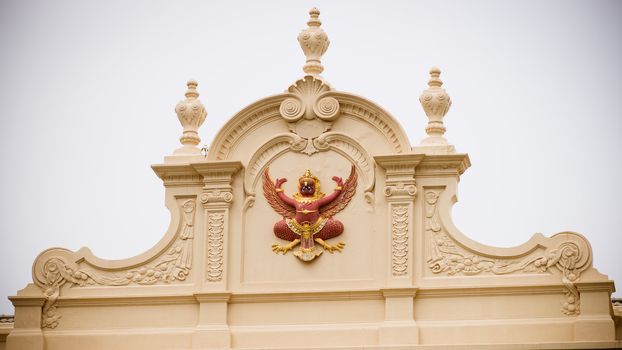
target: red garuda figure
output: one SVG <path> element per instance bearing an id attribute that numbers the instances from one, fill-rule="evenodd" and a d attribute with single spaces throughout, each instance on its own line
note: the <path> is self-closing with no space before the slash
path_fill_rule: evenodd
<path id="1" fill-rule="evenodd" d="M 288 179 L 278 179 L 273 183 L 269 175 L 268 168 L 264 173 L 263 187 L 265 196 L 268 202 L 277 213 L 283 216 L 283 219 L 274 225 L 275 236 L 291 242 L 286 245 L 272 244 L 272 251 L 284 254 L 301 243 L 301 249 L 294 252 L 295 256 L 304 261 L 310 261 L 321 254 L 324 250 L 316 248 L 314 241 L 331 253 L 335 251 L 341 252 L 346 243 L 340 242 L 334 245 L 329 244 L 325 241 L 340 235 L 344 229 L 343 224 L 338 220 L 331 218 L 348 205 L 356 190 L 357 182 L 357 174 L 353 165 L 350 175 L 344 184 L 342 178 L 335 176 L 331 179 L 338 184 L 331 194 L 326 195 L 320 191 L 320 180 L 308 170 L 298 180 L 298 192 L 291 198 L 286 195 L 281 187 Z"/>

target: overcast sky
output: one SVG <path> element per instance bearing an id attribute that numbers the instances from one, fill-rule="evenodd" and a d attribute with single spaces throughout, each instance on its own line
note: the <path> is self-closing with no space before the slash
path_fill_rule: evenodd
<path id="1" fill-rule="evenodd" d="M 464 234 L 482 243 L 504 247 L 522 244 L 538 231 L 548 236 L 566 229 L 584 234 L 593 246 L 594 266 L 622 285 L 622 259 L 620 255 L 622 179 L 622 111 L 622 1 L 246 1 L 45 1 L 1 0 L 0 5 L 0 192 L 0 254 L 0 313 L 14 313 L 8 297 L 31 281 L 31 265 L 39 251 L 56 246 L 75 250 L 88 245 L 98 257 L 116 259 L 137 255 L 156 244 L 168 226 L 162 184 L 149 167 L 177 148 L 181 129 L 173 108 L 183 96 L 187 79 L 195 78 L 209 116 L 199 132 L 205 144 L 209 144 L 220 127 L 239 110 L 258 99 L 281 92 L 302 75 L 304 56 L 295 37 L 306 25 L 309 7 L 317 6 L 331 43 L 323 59 L 325 78 L 338 90 L 359 94 L 379 104 L 401 122 L 413 145 L 424 139 L 426 119 L 417 98 L 426 86 L 430 66 L 439 66 L 453 104 L 445 120 L 448 140 L 471 158 L 472 166 L 462 177 L 452 219 Z"/>

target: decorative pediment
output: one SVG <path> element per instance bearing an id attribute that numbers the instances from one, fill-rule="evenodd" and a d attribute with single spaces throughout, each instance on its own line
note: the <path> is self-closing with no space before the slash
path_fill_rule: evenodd
<path id="1" fill-rule="evenodd" d="M 328 36 L 320 27 L 319 10 L 312 8 L 307 28 L 297 37 L 306 58 L 303 76 L 282 93 L 256 101 L 235 114 L 216 135 L 209 149 L 199 149 L 198 129 L 208 116 L 193 80 L 188 82 L 185 97 L 174 109 L 182 126 L 181 147 L 152 168 L 165 185 L 165 203 L 171 213 L 171 225 L 161 240 L 151 249 L 135 257 L 113 261 L 95 257 L 87 247 L 74 252 L 63 248 L 46 249 L 33 262 L 33 283 L 12 299 L 16 308 L 16 340 L 8 349 L 87 348 L 99 340 L 122 349 L 155 347 L 220 349 L 263 348 L 411 347 L 418 345 L 476 344 L 514 346 L 517 342 L 547 344 L 562 341 L 573 346 L 613 344 L 614 324 L 608 309 L 613 282 L 592 267 L 592 250 L 585 236 L 567 231 L 547 237 L 538 233 L 522 245 L 510 248 L 491 247 L 471 240 L 454 226 L 451 217 L 460 178 L 471 165 L 467 154 L 459 153 L 445 138 L 445 117 L 452 103 L 448 93 L 441 88 L 440 69 L 434 67 L 419 100 L 428 119 L 427 137 L 413 147 L 398 121 L 371 100 L 332 88 L 322 76 L 321 58 L 329 46 Z"/>

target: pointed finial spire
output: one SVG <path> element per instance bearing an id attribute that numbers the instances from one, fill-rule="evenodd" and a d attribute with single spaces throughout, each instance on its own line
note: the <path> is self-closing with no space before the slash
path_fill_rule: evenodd
<path id="1" fill-rule="evenodd" d="M 450 97 L 445 90 L 440 87 L 444 84 L 440 78 L 440 68 L 434 67 L 430 69 L 430 78 L 428 84 L 429 88 L 423 91 L 419 99 L 429 120 L 426 129 L 428 136 L 420 144 L 424 146 L 448 146 L 448 142 L 443 136 L 446 130 L 443 120 L 451 105 L 451 101 Z"/>
<path id="2" fill-rule="evenodd" d="M 320 60 L 322 56 L 326 51 L 330 43 L 327 34 L 320 28 L 321 24 L 319 17 L 320 11 L 314 6 L 309 12 L 310 18 L 307 23 L 308 24 L 308 28 L 301 31 L 301 32 L 298 36 L 298 40 L 306 57 L 306 63 L 303 67 L 303 71 L 307 74 L 315 76 L 321 74 L 324 68 Z"/>
<path id="3" fill-rule="evenodd" d="M 184 146 L 174 151 L 174 155 L 200 155 L 201 151 L 197 146 L 200 142 L 200 138 L 198 135 L 198 129 L 203 123 L 207 115 L 205 108 L 198 98 L 200 93 L 196 90 L 198 83 L 194 80 L 189 80 L 187 83 L 187 90 L 185 94 L 186 99 L 180 102 L 176 105 L 175 110 L 179 120 L 183 127 L 183 133 L 179 141 Z"/>

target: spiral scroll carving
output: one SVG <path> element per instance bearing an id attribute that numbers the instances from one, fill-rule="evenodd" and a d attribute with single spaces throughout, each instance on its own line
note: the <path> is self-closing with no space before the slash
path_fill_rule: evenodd
<path id="1" fill-rule="evenodd" d="M 327 96 L 317 100 L 313 108 L 316 115 L 321 119 L 327 121 L 332 121 L 336 119 L 339 115 L 339 104 L 338 100 L 333 97 Z"/>
<path id="2" fill-rule="evenodd" d="M 305 112 L 305 107 L 302 102 L 298 99 L 290 97 L 285 99 L 280 105 L 279 111 L 282 117 L 288 122 L 295 122 L 302 118 Z"/>

